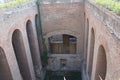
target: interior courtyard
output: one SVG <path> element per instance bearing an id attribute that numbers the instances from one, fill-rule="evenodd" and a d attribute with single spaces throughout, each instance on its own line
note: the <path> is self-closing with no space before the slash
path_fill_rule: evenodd
<path id="1" fill-rule="evenodd" d="M 104 7 L 97 3 L 92 0 L 29 0 L 27 1 L 23 0 L 19 0 L 16 2 L 14 2 L 18 0 L 1 0 L 0 3 L 0 80 L 120 80 L 120 14 L 116 14 L 111 10 Z M 120 3 L 119 1 L 116 2 Z M 14 5 L 15 6 L 9 6 Z"/>

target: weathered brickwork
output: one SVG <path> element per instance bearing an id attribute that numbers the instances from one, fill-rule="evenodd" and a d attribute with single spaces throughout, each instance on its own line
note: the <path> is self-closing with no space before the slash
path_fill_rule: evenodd
<path id="1" fill-rule="evenodd" d="M 73 56 L 68 55 L 70 54 L 63 55 L 65 54 L 58 55 L 50 54 L 50 58 L 48 66 L 48 69 L 53 70 L 64 70 L 62 69 L 61 68 L 60 63 L 60 59 L 65 59 L 67 60 L 66 67 L 63 69 L 68 70 L 80 70 L 81 68 L 81 64 L 75 64 L 78 63 L 82 63 L 83 58 L 82 57 L 84 52 L 84 6 L 83 2 L 76 2 L 72 3 L 67 3 L 51 4 L 45 4 L 41 5 L 42 24 L 43 26 L 44 35 L 46 39 L 46 43 L 48 50 L 49 48 L 48 38 L 54 35 L 63 34 L 73 35 L 73 36 L 77 37 L 77 54 L 73 54 Z M 71 57 L 73 57 L 74 55 L 74 59 L 71 59 Z M 79 58 L 80 56 L 81 58 Z M 67 57 L 64 57 L 65 56 Z"/>
<path id="2" fill-rule="evenodd" d="M 118 57 L 120 57 L 119 53 L 120 51 L 119 34 L 119 27 L 120 23 L 119 21 L 119 17 L 116 17 L 116 15 L 103 8 L 98 6 L 98 5 L 91 3 L 87 2 L 89 3 L 86 3 L 86 19 L 90 20 L 89 21 L 89 32 L 88 45 L 88 51 L 87 55 L 89 59 L 90 52 L 89 52 L 90 47 L 89 46 L 91 45 L 90 42 L 90 37 L 92 28 L 94 30 L 95 38 L 94 50 L 93 63 L 92 72 L 92 76 L 91 80 L 94 80 L 95 74 L 96 73 L 97 59 L 99 57 L 98 54 L 98 49 L 100 46 L 101 44 L 104 47 L 106 54 L 107 67 L 106 76 L 105 80 L 118 80 L 120 77 L 120 72 L 119 67 L 120 69 L 120 62 L 119 64 L 120 58 Z M 101 68 L 103 67 L 101 64 Z M 90 62 L 89 60 L 88 62 Z M 88 69 L 88 66 L 87 67 Z"/>
<path id="3" fill-rule="evenodd" d="M 57 35 L 65 34 L 73 36 L 77 38 L 76 47 L 76 54 L 54 54 L 48 53 L 48 61 L 47 70 L 56 71 L 81 71 L 83 80 L 98 80 L 99 76 L 100 76 L 105 80 L 119 80 L 120 78 L 120 21 L 119 23 L 120 17 L 108 10 L 96 4 L 89 1 L 79 0 L 41 0 L 40 13 L 41 11 L 41 20 L 43 31 L 43 37 L 44 37 L 48 52 L 50 48 L 48 38 L 52 36 Z M 40 49 L 41 51 L 40 45 L 38 40 L 42 40 L 40 36 L 36 34 L 41 32 L 37 32 L 36 27 L 39 27 L 37 23 L 36 19 L 38 16 L 37 7 L 34 1 L 31 1 L 16 7 L 13 7 L 5 9 L 1 9 L 0 12 L 0 67 L 1 65 L 0 74 L 0 80 L 4 80 L 9 78 L 11 80 L 36 80 L 36 76 L 42 78 L 39 80 L 43 80 L 44 75 L 42 71 L 41 56 Z M 8 77 L 3 77 L 3 76 L 7 76 Z"/>
<path id="4" fill-rule="evenodd" d="M 3 48 L 5 55 L 9 66 L 9 70 L 10 69 L 13 80 L 22 80 L 22 79 L 19 67 L 18 68 L 18 64 L 15 54 L 16 54 L 13 48 L 12 41 L 13 32 L 16 30 L 19 30 L 20 31 L 22 36 L 25 49 L 26 55 L 25 53 L 28 63 L 30 72 L 31 80 L 36 80 L 35 77 L 34 71 L 35 72 L 33 69 L 33 63 L 32 61 L 31 54 L 29 46 L 28 39 L 26 31 L 26 25 L 28 20 L 30 20 L 32 23 L 32 27 L 35 41 L 37 42 L 36 30 L 35 25 L 35 17 L 37 13 L 37 9 L 36 8 L 35 3 L 31 2 L 26 4 L 25 4 L 18 7 L 16 7 L 4 10 L 1 10 L 0 21 L 0 47 Z M 40 56 L 39 51 L 38 53 L 37 51 L 37 56 L 41 57 Z M 36 47 L 35 50 L 38 51 L 38 47 Z M 33 44 L 35 45 L 38 46 L 38 43 Z M 40 64 L 40 59 L 39 62 Z M 0 79 L 2 79 L 1 77 Z"/>

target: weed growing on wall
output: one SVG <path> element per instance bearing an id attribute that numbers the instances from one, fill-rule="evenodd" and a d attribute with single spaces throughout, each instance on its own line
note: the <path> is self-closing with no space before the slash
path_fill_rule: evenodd
<path id="1" fill-rule="evenodd" d="M 15 0 L 7 3 L 1 4 L 0 5 L 0 9 L 5 8 L 11 7 L 17 5 L 19 5 L 28 1 L 30 0 Z"/>
<path id="2" fill-rule="evenodd" d="M 101 5 L 114 12 L 118 14 L 119 16 L 120 14 L 120 2 L 119 1 L 117 2 L 113 0 L 94 0 L 95 2 Z"/>

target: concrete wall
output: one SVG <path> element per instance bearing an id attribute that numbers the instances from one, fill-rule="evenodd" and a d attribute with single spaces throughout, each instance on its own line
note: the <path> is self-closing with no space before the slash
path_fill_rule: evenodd
<path id="1" fill-rule="evenodd" d="M 62 70 L 60 66 L 60 59 L 66 59 L 67 61 L 66 65 L 65 70 L 80 70 L 81 64 L 80 64 L 83 59 L 82 57 L 83 55 L 84 49 L 84 1 L 82 0 L 43 0 L 41 6 L 42 23 L 44 35 L 46 42 L 46 44 L 49 51 L 49 49 L 48 38 L 54 35 L 62 34 L 66 34 L 71 35 L 77 37 L 77 47 L 76 54 L 73 54 L 72 56 L 68 54 L 57 54 L 49 54 L 49 60 L 48 69 L 51 70 Z M 74 59 L 70 58 L 73 56 L 74 56 Z"/>
<path id="2" fill-rule="evenodd" d="M 95 38 L 94 50 L 93 61 L 92 73 L 91 80 L 95 80 L 94 77 L 95 79 L 95 74 L 99 73 L 97 72 L 98 67 L 97 62 L 99 61 L 98 58 L 100 57 L 98 53 L 99 53 L 98 51 L 100 46 L 102 45 L 105 50 L 106 60 L 107 69 L 106 71 L 105 80 L 119 80 L 120 78 L 120 53 L 119 55 L 120 51 L 120 24 L 119 20 L 120 20 L 119 16 L 118 16 L 104 8 L 100 6 L 90 2 L 86 2 L 85 10 L 86 12 L 86 21 L 88 18 L 89 22 L 89 26 L 88 26 L 89 28 L 88 47 L 87 60 L 87 64 L 90 62 L 89 60 L 90 52 L 90 44 L 91 46 L 90 42 L 91 36 L 90 38 L 92 28 L 94 30 Z M 100 65 L 101 69 L 105 66 L 101 65 Z M 89 67 L 88 66 L 90 65 L 87 65 L 87 67 L 87 71 Z M 103 60 L 105 59 L 100 59 Z M 86 24 L 87 26 L 87 23 Z"/>

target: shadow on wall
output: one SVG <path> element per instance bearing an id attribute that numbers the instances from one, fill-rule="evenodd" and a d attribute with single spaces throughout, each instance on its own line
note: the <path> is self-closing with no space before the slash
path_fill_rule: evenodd
<path id="1" fill-rule="evenodd" d="M 7 66 L 9 66 L 5 55 L 4 51 L 0 46 L 0 80 L 12 80 L 12 78 L 9 67 Z"/>
<path id="2" fill-rule="evenodd" d="M 98 53 L 96 66 L 95 79 L 93 80 L 99 80 L 101 78 L 104 80 L 105 80 L 107 67 L 107 63 L 106 56 L 106 52 L 103 46 L 101 45 L 99 48 Z"/>
<path id="3" fill-rule="evenodd" d="M 20 31 L 20 29 L 19 31 L 18 29 L 14 31 L 12 37 L 12 42 L 15 54 L 18 64 L 21 75 L 24 80 L 31 80 L 32 79 L 30 73 L 30 71 L 27 59 L 26 54 L 25 48 L 23 40 L 22 35 Z"/>

